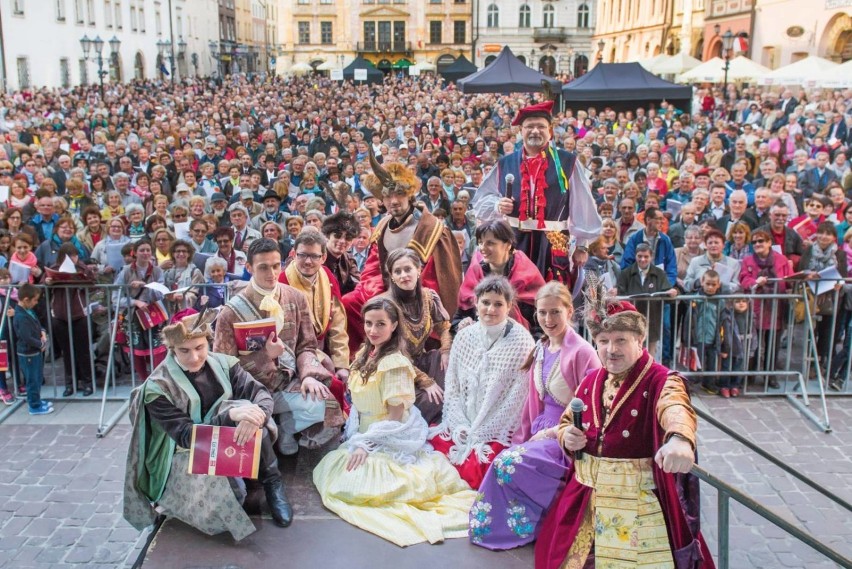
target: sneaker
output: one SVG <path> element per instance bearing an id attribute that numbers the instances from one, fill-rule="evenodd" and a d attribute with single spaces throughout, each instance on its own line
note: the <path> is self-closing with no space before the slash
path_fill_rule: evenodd
<path id="1" fill-rule="evenodd" d="M 719 392 L 720 396 L 727 399 L 731 397 L 731 390 L 728 388 L 721 388 Z"/>
<path id="2" fill-rule="evenodd" d="M 0 399 L 4 404 L 9 405 L 13 405 L 16 399 L 16 398 L 12 393 L 5 389 L 0 389 Z"/>
<path id="3" fill-rule="evenodd" d="M 701 388 L 705 393 L 712 395 L 718 395 L 719 393 L 718 389 L 713 386 L 707 385 L 702 385 Z"/>
<path id="4" fill-rule="evenodd" d="M 843 381 L 838 378 L 836 378 L 829 382 L 829 388 L 835 391 L 842 391 L 843 389 Z"/>
<path id="5" fill-rule="evenodd" d="M 768 388 L 773 389 L 779 389 L 780 387 L 778 380 L 774 378 L 770 378 L 768 381 Z"/>
<path id="6" fill-rule="evenodd" d="M 29 408 L 29 415 L 44 415 L 49 414 L 54 412 L 54 408 L 43 400 L 39 407 L 35 408 Z"/>
<path id="7" fill-rule="evenodd" d="M 741 393 L 739 388 L 731 388 L 730 393 L 731 397 L 735 398 L 739 397 L 740 393 Z"/>
<path id="8" fill-rule="evenodd" d="M 22 396 L 26 396 L 26 387 L 24 384 L 20 384 L 18 387 L 18 395 L 24 397 Z"/>

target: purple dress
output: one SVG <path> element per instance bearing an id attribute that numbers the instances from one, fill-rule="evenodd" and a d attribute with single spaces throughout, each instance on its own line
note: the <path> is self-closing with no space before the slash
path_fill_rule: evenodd
<path id="1" fill-rule="evenodd" d="M 530 543 L 536 539 L 540 523 L 564 482 L 569 465 L 569 460 L 556 439 L 543 439 L 511 446 L 500 453 L 493 461 L 480 487 L 470 514 L 469 536 L 472 543 L 493 550 L 511 549 Z M 532 433 L 558 425 L 565 408 L 545 392 L 543 412 L 532 422 Z M 552 366 L 559 365 L 559 352 L 554 353 L 544 350 L 541 374 L 544 383 L 550 375 Z M 531 397 L 538 395 L 532 391 Z"/>

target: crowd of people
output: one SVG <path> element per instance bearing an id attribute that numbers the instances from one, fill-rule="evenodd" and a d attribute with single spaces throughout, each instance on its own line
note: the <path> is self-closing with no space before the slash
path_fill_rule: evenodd
<path id="1" fill-rule="evenodd" d="M 553 536 L 568 531 L 581 544 L 589 525 L 544 517 L 581 503 L 605 515 L 576 488 L 558 483 L 568 474 L 587 486 L 591 471 L 576 467 L 571 454 L 582 449 L 603 460 L 601 427 L 577 430 L 565 408 L 575 395 L 599 412 L 616 414 L 624 385 L 652 381 L 655 405 L 681 411 L 651 417 L 647 448 L 628 455 L 645 484 L 666 489 L 658 505 L 640 504 L 650 528 L 677 520 L 681 530 L 642 554 L 651 559 L 697 540 L 676 511 L 673 472 L 687 471 L 694 449 L 694 417 L 674 360 L 702 369 L 701 388 L 727 398 L 742 394 L 745 368 L 765 370 L 770 390 L 792 308 L 774 298 L 809 280 L 845 278 L 852 262 L 852 173 L 850 167 L 852 91 L 774 92 L 768 88 L 696 89 L 691 111 L 666 104 L 618 112 L 608 107 L 560 110 L 526 95 L 465 94 L 430 75 L 418 78 L 388 77 L 382 85 L 341 86 L 322 77 L 278 78 L 262 84 L 235 77 L 223 82 L 190 80 L 169 89 L 151 81 L 109 86 L 103 102 L 93 87 L 8 93 L 0 114 L 0 188 L 4 188 L 0 237 L 0 282 L 14 315 L 13 340 L 51 328 L 53 337 L 15 344 L 31 414 L 53 411 L 40 397 L 33 361 L 48 345 L 63 358 L 67 395 L 90 395 L 101 369 L 73 341 L 90 333 L 122 345 L 139 380 L 135 427 L 141 436 L 173 441 L 155 457 L 133 456 L 128 470 L 157 483 L 130 484 L 131 520 L 142 526 L 151 519 L 150 502 L 208 532 L 229 531 L 238 539 L 251 532 L 251 522 L 169 494 L 168 469 L 193 422 L 238 426 L 239 435 L 266 425 L 261 478 L 275 522 L 287 526 L 292 519 L 274 457 L 329 443 L 346 423 L 347 443 L 322 461 L 313 476 L 327 506 L 348 521 L 402 545 L 468 535 L 474 543 L 498 549 L 529 543 L 544 526 L 546 564 L 589 559 L 589 547 L 565 549 Z M 850 339 L 846 284 L 814 296 L 811 311 L 821 364 L 834 389 L 843 389 Z M 269 319 L 273 332 L 242 346 L 233 325 Z M 597 344 L 597 352 L 571 327 L 574 310 L 587 312 L 580 326 Z M 201 492 L 234 493 L 227 484 L 182 481 Z M 211 367 L 196 357 L 210 338 L 217 363 Z M 596 307 L 592 296 L 642 297 Z M 218 409 L 222 399 L 247 399 L 252 405 Z M 4 376 L 0 396 L 9 404 L 16 398 Z M 614 534 L 636 528 L 608 526 L 595 540 Z M 588 389 L 608 396 L 599 410 Z M 188 389 L 201 392 L 201 402 L 179 394 Z M 72 271 L 79 286 L 63 284 Z M 407 520 L 406 532 L 390 521 Z M 686 361 L 674 351 L 688 347 Z M 840 349 L 828 370 L 828 355 Z"/>

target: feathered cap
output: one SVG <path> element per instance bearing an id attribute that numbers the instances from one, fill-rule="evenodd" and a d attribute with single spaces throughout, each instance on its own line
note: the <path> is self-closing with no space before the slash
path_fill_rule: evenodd
<path id="1" fill-rule="evenodd" d="M 625 301 L 619 301 L 609 296 L 603 281 L 596 273 L 588 273 L 586 277 L 587 287 L 585 294 L 586 299 L 584 311 L 584 321 L 593 338 L 602 332 L 618 331 L 627 332 L 632 332 L 644 338 L 647 332 L 647 321 L 644 315 L 640 313 L 632 303 Z"/>
<path id="2" fill-rule="evenodd" d="M 368 145 L 369 156 L 372 173 L 365 176 L 362 182 L 363 186 L 370 191 L 373 196 L 380 200 L 392 193 L 403 193 L 410 198 L 414 197 L 420 189 L 421 181 L 416 175 L 403 164 L 396 162 L 391 163 L 385 169 L 377 160 L 370 145 Z"/>
<path id="3" fill-rule="evenodd" d="M 511 124 L 513 126 L 521 125 L 526 118 L 539 117 L 547 119 L 548 121 L 552 120 L 552 111 L 554 104 L 553 100 L 548 100 L 522 108 L 515 117 Z"/>
<path id="4" fill-rule="evenodd" d="M 321 232 L 327 237 L 335 233 L 341 233 L 353 239 L 360 233 L 360 227 L 354 215 L 344 211 L 340 211 L 326 217 L 323 221 Z"/>
<path id="5" fill-rule="evenodd" d="M 172 349 L 189 340 L 205 337 L 212 340 L 213 334 L 211 323 L 219 313 L 215 310 L 207 310 L 205 306 L 200 313 L 190 307 L 174 314 L 169 324 L 162 329 L 162 342 L 168 349 Z"/>

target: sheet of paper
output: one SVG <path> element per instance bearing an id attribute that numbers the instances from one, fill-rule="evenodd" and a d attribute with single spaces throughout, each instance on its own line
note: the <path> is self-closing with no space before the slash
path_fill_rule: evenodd
<path id="1" fill-rule="evenodd" d="M 682 208 L 683 204 L 675 199 L 668 199 L 666 202 L 666 211 L 672 214 L 672 219 L 676 219 L 680 215 Z"/>
<path id="2" fill-rule="evenodd" d="M 66 256 L 63 262 L 60 266 L 58 270 L 60 273 L 76 274 L 77 272 L 76 266 L 70 257 Z"/>
<path id="3" fill-rule="evenodd" d="M 118 272 L 124 267 L 124 258 L 121 252 L 124 244 L 116 243 L 107 243 L 106 248 L 107 265 L 108 265 Z"/>
<path id="4" fill-rule="evenodd" d="M 17 284 L 30 281 L 29 280 L 31 270 L 30 267 L 14 261 L 9 264 L 9 269 L 12 283 Z"/>
<path id="5" fill-rule="evenodd" d="M 190 222 L 182 222 L 180 223 L 174 223 L 174 230 L 176 239 L 183 240 L 190 240 Z"/>
<path id="6" fill-rule="evenodd" d="M 608 290 L 616 287 L 616 283 L 615 283 L 611 273 L 605 272 L 602 279 L 605 288 Z"/>
<path id="7" fill-rule="evenodd" d="M 776 245 L 772 245 L 771 249 L 775 252 L 783 255 L 783 251 L 780 245 L 774 244 Z"/>
<path id="8" fill-rule="evenodd" d="M 843 282 L 843 278 L 835 265 L 819 271 L 820 280 L 816 281 L 809 281 L 808 284 L 816 296 L 818 296 L 824 293 L 833 291 L 835 284 Z"/>
<path id="9" fill-rule="evenodd" d="M 0 201 L 4 202 L 8 200 L 10 194 L 10 190 L 9 186 L 4 186 L 0 185 Z"/>
<path id="10" fill-rule="evenodd" d="M 173 292 L 167 287 L 163 284 L 158 282 L 152 282 L 145 285 L 145 287 L 160 293 L 164 295 Z"/>
<path id="11" fill-rule="evenodd" d="M 665 272 L 665 266 L 662 262 L 661 264 L 656 264 L 655 266 L 661 270 L 661 271 Z"/>
<path id="12" fill-rule="evenodd" d="M 719 274 L 721 284 L 730 283 L 733 277 L 734 273 L 734 269 L 724 264 L 724 263 L 719 262 L 715 264 L 714 270 Z"/>

